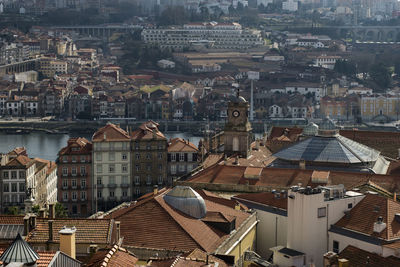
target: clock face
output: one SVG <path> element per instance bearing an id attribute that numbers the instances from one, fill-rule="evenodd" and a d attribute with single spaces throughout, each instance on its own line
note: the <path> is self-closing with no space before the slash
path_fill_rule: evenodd
<path id="1" fill-rule="evenodd" d="M 232 113 L 233 117 L 239 117 L 240 116 L 240 112 L 238 110 L 234 110 Z"/>

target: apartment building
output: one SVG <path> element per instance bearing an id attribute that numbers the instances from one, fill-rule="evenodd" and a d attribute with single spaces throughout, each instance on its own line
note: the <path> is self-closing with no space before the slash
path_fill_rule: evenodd
<path id="1" fill-rule="evenodd" d="M 129 134 L 119 127 L 113 124 L 108 124 L 99 130 L 92 136 L 93 148 L 93 180 L 94 186 L 92 189 L 94 211 L 101 210 L 106 210 L 115 206 L 121 202 L 130 200 L 132 195 L 131 186 L 131 163 L 131 138 Z"/>
<path id="2" fill-rule="evenodd" d="M 70 216 L 88 217 L 92 212 L 93 193 L 92 170 L 92 143 L 84 138 L 70 138 L 68 141 L 67 146 L 61 149 L 58 154 L 57 164 L 58 166 L 58 200 L 67 209 Z"/>
<path id="3" fill-rule="evenodd" d="M 199 151 L 197 147 L 192 143 L 188 141 L 190 140 L 185 140 L 181 138 L 173 138 L 168 143 L 168 180 L 171 185 L 174 179 L 186 174 L 190 172 L 198 166 L 198 155 Z"/>
<path id="4" fill-rule="evenodd" d="M 186 24 L 181 28 L 148 28 L 143 30 L 141 36 L 144 43 L 157 45 L 164 49 L 182 50 L 188 48 L 194 48 L 202 47 L 218 49 L 246 49 L 263 45 L 263 42 L 260 31 L 244 30 L 241 25 L 237 23 L 227 23 L 206 22 L 202 23 L 194 23 Z"/>
<path id="5" fill-rule="evenodd" d="M 49 204 L 57 201 L 57 168 L 56 163 L 46 160 L 38 158 L 34 159 L 36 167 L 35 173 L 37 185 L 37 196 L 36 203 L 43 207 Z"/>
<path id="6" fill-rule="evenodd" d="M 40 66 L 39 71 L 46 77 L 52 77 L 56 74 L 66 74 L 68 71 L 68 62 L 66 61 L 49 58 L 42 58 L 40 61 Z"/>
<path id="7" fill-rule="evenodd" d="M 162 186 L 168 184 L 167 175 L 167 138 L 159 131 L 157 122 L 149 121 L 144 123 L 135 131 L 131 133 L 132 141 L 132 167 L 134 196 L 137 197 L 145 193 L 152 192 L 154 185 Z"/>
<path id="8" fill-rule="evenodd" d="M 400 101 L 398 96 L 374 94 L 375 95 L 361 95 L 361 107 L 360 105 L 361 112 L 361 117 L 363 121 L 368 121 L 377 120 L 381 121 L 398 120 L 400 113 Z"/>

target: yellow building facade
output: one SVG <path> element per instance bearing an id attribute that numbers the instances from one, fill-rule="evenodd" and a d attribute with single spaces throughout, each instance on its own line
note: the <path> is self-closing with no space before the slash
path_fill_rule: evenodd
<path id="1" fill-rule="evenodd" d="M 361 97 L 361 116 L 363 121 L 378 120 L 398 120 L 400 113 L 400 98 L 396 96 L 372 95 L 374 96 L 365 96 Z"/>

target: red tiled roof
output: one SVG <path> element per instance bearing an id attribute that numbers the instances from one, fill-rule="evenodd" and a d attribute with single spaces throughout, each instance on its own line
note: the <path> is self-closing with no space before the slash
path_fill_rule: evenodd
<path id="1" fill-rule="evenodd" d="M 281 193 L 277 193 L 281 197 L 277 198 L 275 194 L 276 193 L 268 192 L 262 192 L 260 193 L 241 194 L 233 197 L 233 199 L 235 199 L 239 201 L 242 200 L 248 201 L 259 204 L 266 205 L 271 207 L 275 207 L 280 209 L 287 210 L 287 198 L 282 195 Z"/>
<path id="2" fill-rule="evenodd" d="M 76 226 L 76 243 L 92 243 L 107 244 L 111 243 L 112 235 L 113 224 L 112 220 L 106 219 L 54 219 L 53 226 L 53 236 L 54 242 L 59 242 L 59 232 L 64 226 L 71 227 Z M 36 222 L 36 227 L 29 233 L 27 237 L 27 241 L 31 243 L 44 243 L 48 241 L 49 235 L 49 230 L 48 219 L 38 218 Z"/>
<path id="3" fill-rule="evenodd" d="M 0 224 L 12 224 L 23 225 L 24 223 L 24 216 L 22 215 L 0 215 Z"/>
<path id="4" fill-rule="evenodd" d="M 6 166 L 22 167 L 25 168 L 29 167 L 33 162 L 33 160 L 28 157 L 24 155 L 18 155 L 18 156 L 7 163 Z"/>
<path id="5" fill-rule="evenodd" d="M 198 152 L 198 148 L 192 143 L 188 141 L 181 138 L 173 138 L 175 139 L 171 139 L 168 143 L 168 152 Z"/>
<path id="6" fill-rule="evenodd" d="M 396 259 L 391 257 L 389 258 L 385 258 L 377 254 L 373 253 L 357 248 L 353 246 L 349 245 L 342 251 L 338 255 L 340 259 L 347 259 L 349 262 L 349 266 L 354 267 L 389 267 L 400 266 L 400 259 Z"/>
<path id="7" fill-rule="evenodd" d="M 166 140 L 166 137 L 160 132 L 158 128 L 159 124 L 153 121 L 149 121 L 144 123 L 138 129 L 131 134 L 133 140 L 149 140 L 153 139 L 160 140 Z"/>
<path id="8" fill-rule="evenodd" d="M 229 235 L 221 232 L 199 219 L 196 219 L 176 210 L 164 201 L 163 196 L 170 191 L 170 189 L 162 192 L 154 197 L 147 198 L 127 208 L 122 208 L 108 215 L 109 218 L 113 218 L 121 222 L 120 230 L 123 237 L 125 246 L 129 246 L 172 250 L 177 251 L 190 251 L 196 248 L 200 248 L 208 252 L 214 251 Z M 211 199 L 204 199 L 208 212 L 220 212 L 227 218 L 236 217 L 236 230 L 250 215 L 247 213 L 230 208 L 227 206 L 216 202 Z"/>
<path id="9" fill-rule="evenodd" d="M 94 134 L 92 138 L 93 142 L 110 141 L 123 141 L 130 140 L 130 137 L 128 133 L 119 127 L 113 124 L 107 124 L 107 125 L 101 128 L 95 133 Z"/>
<path id="10" fill-rule="evenodd" d="M 59 153 L 59 155 L 73 154 L 80 154 L 78 155 L 87 154 L 91 154 L 92 152 L 92 147 L 93 147 L 92 143 L 85 138 L 80 137 L 78 138 L 70 138 L 68 141 L 68 145 L 60 150 Z M 80 148 L 79 151 L 74 151 L 73 152 L 72 147 L 78 147 Z"/>
<path id="11" fill-rule="evenodd" d="M 335 226 L 347 229 L 368 235 L 378 237 L 387 240 L 391 240 L 400 238 L 400 223 L 395 218 L 395 214 L 400 212 L 400 203 L 388 198 L 377 195 L 367 194 L 364 199 L 359 202 L 349 213 L 349 214 L 341 218 L 335 225 Z M 383 222 L 386 223 L 386 227 L 382 232 L 378 233 L 374 232 L 374 224 L 380 216 L 383 218 Z"/>
<path id="12" fill-rule="evenodd" d="M 91 267 L 101 267 L 105 266 L 110 267 L 119 267 L 134 266 L 138 260 L 136 257 L 125 249 L 115 244 L 112 248 L 103 249 L 95 253 L 84 266 Z"/>

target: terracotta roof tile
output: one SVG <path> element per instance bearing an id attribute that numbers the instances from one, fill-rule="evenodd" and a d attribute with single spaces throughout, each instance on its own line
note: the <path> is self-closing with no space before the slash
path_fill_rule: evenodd
<path id="1" fill-rule="evenodd" d="M 387 267 L 400 266 L 400 259 L 389 258 L 385 258 L 377 254 L 366 251 L 349 245 L 338 255 L 340 259 L 345 259 L 349 260 L 349 266 L 354 267 L 366 267 L 364 266 L 373 267 Z"/>
<path id="2" fill-rule="evenodd" d="M 400 203 L 396 202 L 391 199 L 377 195 L 367 194 L 364 199 L 359 202 L 349 213 L 349 214 L 341 218 L 335 225 L 335 226 L 347 229 L 368 235 L 378 237 L 388 241 L 400 238 L 400 223 L 395 218 L 395 214 L 400 212 Z M 386 223 L 386 228 L 380 233 L 374 232 L 374 224 L 380 216 L 383 218 L 383 222 Z"/>
<path id="3" fill-rule="evenodd" d="M 128 133 L 119 127 L 113 124 L 107 124 L 107 125 L 101 128 L 95 133 L 94 134 L 92 138 L 93 142 L 110 141 L 125 141 L 130 140 L 130 137 Z"/>
<path id="4" fill-rule="evenodd" d="M 75 226 L 77 230 L 76 231 L 76 243 L 92 243 L 107 244 L 111 242 L 112 230 L 112 220 L 106 219 L 54 219 L 53 226 L 53 237 L 55 242 L 59 242 L 59 232 L 64 226 L 71 227 Z M 31 243 L 40 243 L 47 242 L 49 237 L 49 230 L 48 219 L 38 218 L 36 222 L 36 228 L 29 233 L 27 237 L 27 241 Z"/>
<path id="5" fill-rule="evenodd" d="M 12 224 L 23 225 L 24 223 L 24 216 L 22 215 L 0 215 L 0 224 Z"/>
<path id="6" fill-rule="evenodd" d="M 150 121 L 143 123 L 136 131 L 132 132 L 131 136 L 133 140 L 149 140 L 153 139 L 160 140 L 166 140 L 166 137 L 160 132 L 158 128 L 159 124 L 155 122 L 150 120 Z"/>
<path id="7" fill-rule="evenodd" d="M 197 152 L 199 151 L 197 147 L 192 143 L 188 141 L 181 138 L 173 138 L 175 139 L 171 139 L 168 143 L 168 152 Z"/>
<path id="8" fill-rule="evenodd" d="M 63 155 L 72 154 L 80 154 L 78 155 L 86 154 L 90 154 L 92 151 L 92 147 L 93 147 L 92 143 L 85 138 L 80 137 L 78 138 L 70 138 L 68 141 L 68 145 L 60 150 L 58 154 L 61 156 Z M 72 148 L 74 147 L 79 148 L 79 150 L 78 151 L 74 151 Z"/>
<path id="9" fill-rule="evenodd" d="M 260 192 L 262 193 L 257 193 L 243 194 L 237 195 L 232 198 L 233 199 L 240 201 L 241 200 L 249 201 L 255 203 L 277 208 L 285 210 L 287 210 L 287 198 L 285 197 L 280 193 L 264 192 Z M 279 194 L 279 198 L 276 197 L 276 194 Z"/>
<path id="10" fill-rule="evenodd" d="M 166 190 L 154 197 L 150 197 L 126 208 L 122 208 L 107 216 L 116 220 L 121 221 L 121 234 L 124 238 L 124 242 L 125 246 L 143 247 L 150 248 L 165 249 L 177 251 L 190 251 L 196 248 L 200 248 L 208 252 L 214 251 L 229 235 L 222 233 L 201 220 L 186 215 L 172 207 L 164 201 L 163 196 L 170 191 Z M 245 212 L 236 210 L 231 208 L 226 205 L 215 202 L 212 197 L 204 199 L 206 206 L 208 212 L 221 212 L 225 218 L 236 217 L 236 229 L 251 215 Z"/>
<path id="11" fill-rule="evenodd" d="M 18 156 L 7 163 L 6 166 L 22 167 L 26 168 L 32 164 L 33 162 L 33 160 L 28 157 L 24 155 L 18 155 Z"/>
<path id="12" fill-rule="evenodd" d="M 101 267 L 105 266 L 110 267 L 117 267 L 134 266 L 138 260 L 133 254 L 129 252 L 125 249 L 116 245 L 111 248 L 101 249 L 93 255 L 85 265 L 85 266 L 90 267 Z"/>
<path id="13" fill-rule="evenodd" d="M 49 264 L 54 257 L 57 252 L 49 251 L 38 251 L 37 254 L 38 254 L 40 258 L 38 259 L 36 263 L 36 267 L 48 267 L 49 265 Z M 0 248 L 0 255 L 4 252 L 6 248 Z M 2 264 L 1 260 L 0 263 L 1 264 Z"/>

